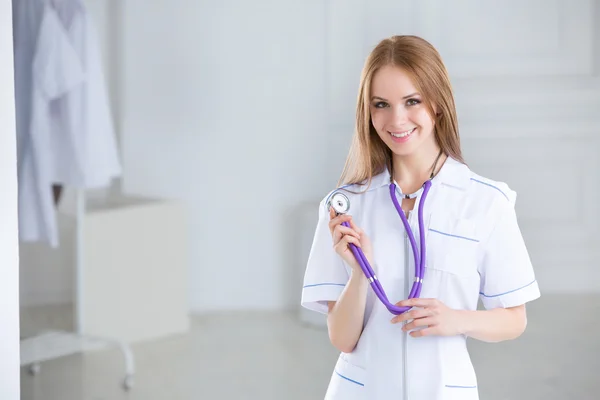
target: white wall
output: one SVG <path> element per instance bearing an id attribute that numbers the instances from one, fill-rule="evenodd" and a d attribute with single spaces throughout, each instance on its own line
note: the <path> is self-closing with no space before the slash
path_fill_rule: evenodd
<path id="1" fill-rule="evenodd" d="M 0 398 L 4 400 L 16 400 L 20 399 L 19 344 L 19 295 L 17 219 L 16 139 L 13 66 L 12 17 L 11 0 L 0 0 L 0 85 L 1 89 L 0 94 L 0 185 L 3 191 L 0 200 L 0 267 Z"/>
<path id="2" fill-rule="evenodd" d="M 364 57 L 379 38 L 400 33 L 421 34 L 438 46 L 448 63 L 456 88 L 466 156 L 476 172 L 507 182 L 519 192 L 518 210 L 543 292 L 600 291 L 600 276 L 593 264 L 599 254 L 593 244 L 599 216 L 590 199 L 600 200 L 597 167 L 589 149 L 598 148 L 599 79 L 594 69 L 594 39 L 599 27 L 590 16 L 597 11 L 597 1 L 586 0 L 478 6 L 476 0 L 445 8 L 445 2 L 371 1 L 366 0 L 217 2 L 178 1 L 171 5 L 126 1 L 124 53 L 123 144 L 128 191 L 184 198 L 190 207 L 191 270 L 191 304 L 195 310 L 239 308 L 274 308 L 298 303 L 297 267 L 291 257 L 295 239 L 293 217 L 299 203 L 317 199 L 332 187 L 340 170 L 352 130 L 357 85 Z M 582 175 L 591 183 L 573 188 L 588 195 L 556 213 L 551 205 L 557 180 Z M 564 282 L 564 264 L 586 280 Z"/>
<path id="3" fill-rule="evenodd" d="M 192 264 L 190 274 L 190 299 L 193 310 L 277 308 L 298 303 L 299 289 L 289 254 L 296 229 L 294 215 L 300 201 L 317 200 L 336 182 L 341 166 L 335 155 L 328 161 L 333 139 L 326 120 L 325 37 L 326 1 L 264 0 L 260 1 L 232 0 L 223 2 L 184 0 L 173 2 L 126 1 L 124 13 L 122 127 L 126 190 L 137 193 L 183 198 L 189 207 L 189 231 Z"/>
<path id="4" fill-rule="evenodd" d="M 557 178 L 583 173 L 591 183 L 597 180 L 588 151 L 600 147 L 598 136 L 600 97 L 598 70 L 600 26 L 591 16 L 600 13 L 599 0 L 556 1 L 477 6 L 475 0 L 445 10 L 443 2 L 340 0 L 323 1 L 257 0 L 143 2 L 139 0 L 87 0 L 99 24 L 115 113 L 123 148 L 126 190 L 140 194 L 181 198 L 189 206 L 190 274 L 190 304 L 195 311 L 240 308 L 274 308 L 297 305 L 302 267 L 296 257 L 306 250 L 305 237 L 316 217 L 300 205 L 316 201 L 335 185 L 349 144 L 358 79 L 364 58 L 375 41 L 392 34 L 420 33 L 438 46 L 449 66 L 456 87 L 465 153 L 476 171 L 496 179 L 507 180 L 519 193 L 518 209 L 544 291 L 600 291 L 600 280 L 593 263 L 599 254 L 594 242 L 600 221 L 593 205 L 600 197 L 596 184 L 576 187 L 588 194 L 557 215 L 547 199 Z M 57 274 L 45 274 L 64 290 L 54 298 L 69 299 L 72 278 L 63 265 Z M 565 282 L 563 269 L 566 264 L 586 280 Z M 567 247 L 555 245 L 563 231 L 560 224 L 568 224 Z M 529 155 L 536 156 L 536 168 L 528 168 Z M 537 172 L 533 185 L 523 171 Z M 47 290 L 40 285 L 28 299 Z M 295 225 L 300 218 L 303 231 Z"/>
<path id="5" fill-rule="evenodd" d="M 229 1 L 225 4 L 207 1 L 179 0 L 175 3 L 141 1 L 87 0 L 88 8 L 97 23 L 117 128 L 121 137 L 125 172 L 124 189 L 135 193 L 184 199 L 189 207 L 189 236 L 192 249 L 189 286 L 191 307 L 197 311 L 226 308 L 277 308 L 297 305 L 300 267 L 290 265 L 299 251 L 292 241 L 297 240 L 294 216 L 301 202 L 316 202 L 337 180 L 350 138 L 334 136 L 326 119 L 327 95 L 325 41 L 326 3 L 319 1 Z M 60 249 L 52 250 L 41 244 L 23 244 L 21 270 L 21 303 L 27 305 L 70 302 L 73 298 L 73 245 L 64 239 Z M 68 239 L 73 228 L 66 219 L 60 219 L 62 237 Z M 248 255 L 255 248 L 257 262 Z"/>

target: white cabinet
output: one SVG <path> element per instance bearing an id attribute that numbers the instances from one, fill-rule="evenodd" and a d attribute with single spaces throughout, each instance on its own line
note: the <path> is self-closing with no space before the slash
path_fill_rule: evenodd
<path id="1" fill-rule="evenodd" d="M 186 332 L 189 326 L 187 286 L 188 264 L 188 239 L 184 206 L 176 201 L 125 198 L 119 198 L 94 204 L 88 202 L 81 226 L 80 235 L 82 251 L 79 284 L 81 309 L 79 314 L 81 331 L 85 335 L 117 338 L 128 343 L 156 338 Z"/>

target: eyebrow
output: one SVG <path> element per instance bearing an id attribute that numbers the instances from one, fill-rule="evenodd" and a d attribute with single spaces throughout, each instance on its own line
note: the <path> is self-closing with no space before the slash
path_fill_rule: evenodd
<path id="1" fill-rule="evenodd" d="M 420 93 L 416 92 L 409 95 L 403 97 L 403 99 L 407 99 L 411 97 L 418 96 L 419 94 Z M 375 96 L 374 96 L 370 99 L 372 100 L 379 99 L 377 100 L 385 101 L 387 102 L 388 100 L 381 97 Z"/>

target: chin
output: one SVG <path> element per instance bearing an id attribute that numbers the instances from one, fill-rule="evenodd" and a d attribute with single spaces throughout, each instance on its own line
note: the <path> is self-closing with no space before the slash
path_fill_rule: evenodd
<path id="1" fill-rule="evenodd" d="M 388 145 L 394 155 L 402 157 L 406 157 L 414 155 L 419 147 L 419 143 L 408 143 L 400 145 L 396 143 L 392 143 Z"/>

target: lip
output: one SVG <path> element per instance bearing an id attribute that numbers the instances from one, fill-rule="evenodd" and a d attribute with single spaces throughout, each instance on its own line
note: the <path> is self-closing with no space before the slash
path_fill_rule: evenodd
<path id="1" fill-rule="evenodd" d="M 404 143 L 408 141 L 412 136 L 416 130 L 416 127 L 411 129 L 409 134 L 403 137 L 396 137 L 392 135 L 392 132 L 388 131 L 392 140 L 397 143 Z M 393 132 L 396 133 L 401 133 L 399 132 Z M 405 132 L 407 131 L 403 131 L 401 132 Z"/>

